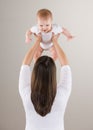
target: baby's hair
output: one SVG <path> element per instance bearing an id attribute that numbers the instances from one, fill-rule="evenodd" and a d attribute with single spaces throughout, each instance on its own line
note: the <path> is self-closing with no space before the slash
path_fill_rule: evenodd
<path id="1" fill-rule="evenodd" d="M 52 20 L 52 12 L 50 10 L 46 9 L 40 9 L 39 11 L 38 9 L 37 16 L 37 17 L 47 19 L 47 18 L 51 18 Z"/>

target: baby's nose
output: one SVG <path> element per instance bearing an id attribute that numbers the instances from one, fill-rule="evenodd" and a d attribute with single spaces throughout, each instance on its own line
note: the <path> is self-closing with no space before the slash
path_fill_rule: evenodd
<path id="1" fill-rule="evenodd" d="M 43 30 L 47 29 L 46 28 L 46 26 L 43 26 Z"/>

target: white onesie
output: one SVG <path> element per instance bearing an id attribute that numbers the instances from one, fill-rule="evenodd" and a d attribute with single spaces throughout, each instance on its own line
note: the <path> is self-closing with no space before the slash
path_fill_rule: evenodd
<path id="1" fill-rule="evenodd" d="M 56 24 L 53 24 L 52 26 L 52 30 L 50 32 L 46 33 L 44 32 L 40 32 L 40 30 L 39 31 L 38 26 L 35 26 L 31 27 L 30 31 L 34 34 L 35 34 L 39 35 L 37 34 L 41 33 L 42 37 L 42 40 L 40 44 L 41 48 L 43 48 L 45 50 L 49 49 L 53 44 L 51 40 L 52 36 L 52 33 L 56 34 L 55 35 L 59 33 L 62 33 L 63 29 L 62 31 L 62 27 Z"/>

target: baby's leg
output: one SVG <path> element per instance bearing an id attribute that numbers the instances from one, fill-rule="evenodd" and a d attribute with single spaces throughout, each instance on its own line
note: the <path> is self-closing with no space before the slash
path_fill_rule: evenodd
<path id="1" fill-rule="evenodd" d="M 55 60 L 58 58 L 56 50 L 54 46 L 53 45 L 50 49 L 51 57 Z"/>
<path id="2" fill-rule="evenodd" d="M 37 52 L 34 54 L 34 59 L 33 57 L 34 61 L 35 63 L 36 61 L 41 55 L 43 51 L 44 50 L 40 47 L 39 47 Z"/>

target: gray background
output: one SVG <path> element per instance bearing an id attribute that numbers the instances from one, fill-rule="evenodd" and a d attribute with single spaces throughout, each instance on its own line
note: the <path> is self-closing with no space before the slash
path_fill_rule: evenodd
<path id="1" fill-rule="evenodd" d="M 93 40 L 93 0 L 59 0 L 61 1 L 55 0 L 0 0 L 0 130 L 24 130 L 25 124 L 25 115 L 23 107 L 18 91 L 18 81 L 20 68 L 23 58 L 25 54 L 28 49 L 32 44 L 26 45 L 25 42 L 25 31 L 30 27 L 36 23 L 36 13 L 38 9 L 42 8 L 46 8 L 50 9 L 53 13 L 54 19 L 54 23 L 58 23 L 58 24 L 67 28 L 72 34 L 76 36 L 72 41 L 68 42 L 67 43 L 66 38 L 61 36 L 59 40 L 59 44 L 63 47 L 67 55 L 72 69 L 73 77 L 73 87 L 72 91 L 66 111 L 65 116 L 65 130 L 93 130 L 93 79 Z M 57 77 L 59 80 L 59 69 L 58 71 Z M 57 65 L 60 70 L 59 62 L 58 61 Z"/>

